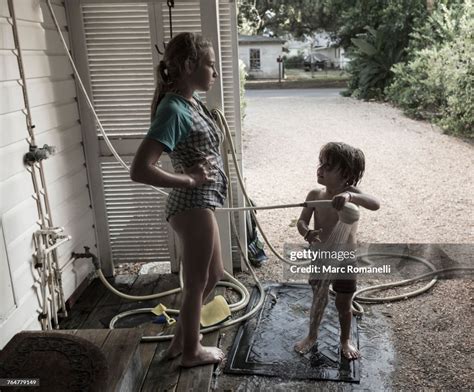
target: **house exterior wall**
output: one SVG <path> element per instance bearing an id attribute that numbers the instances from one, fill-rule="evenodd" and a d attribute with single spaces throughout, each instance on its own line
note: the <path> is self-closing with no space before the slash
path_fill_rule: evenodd
<path id="1" fill-rule="evenodd" d="M 344 48 L 328 47 L 325 48 L 316 48 L 313 53 L 319 53 L 324 55 L 328 57 L 331 62 L 331 66 L 336 67 L 334 68 L 344 69 L 347 65 L 349 61 L 344 55 Z"/>
<path id="2" fill-rule="evenodd" d="M 261 79 L 278 78 L 279 74 L 279 65 L 277 61 L 277 58 L 282 55 L 282 44 L 254 42 L 256 43 L 239 42 L 239 57 L 244 63 L 249 76 L 256 79 Z M 254 70 L 250 68 L 250 49 L 260 49 L 260 54 L 261 66 L 260 70 Z"/>
<path id="3" fill-rule="evenodd" d="M 91 209 L 78 109 L 76 101 L 76 89 L 71 70 L 45 0 L 23 0 L 14 2 L 26 78 L 26 83 L 37 145 L 49 144 L 56 147 L 56 154 L 43 162 L 46 186 L 49 195 L 52 225 L 64 228 L 64 234 L 72 236 L 72 240 L 58 247 L 57 254 L 62 274 L 64 292 L 67 299 L 86 278 L 92 270 L 90 263 L 83 260 L 72 261 L 70 257 L 72 251 L 82 252 L 84 246 L 89 246 L 93 252 L 96 239 L 93 214 Z M 31 174 L 23 164 L 23 156 L 29 149 L 23 92 L 19 83 L 20 77 L 18 62 L 13 51 L 15 47 L 7 0 L 0 0 L 0 27 L 2 38 L 0 45 L 0 89 L 2 98 L 0 102 L 0 277 L 0 348 L 4 347 L 14 334 L 22 330 L 39 330 L 38 312 L 40 306 L 38 297 L 39 285 L 34 281 L 38 276 L 33 267 L 33 256 L 35 252 L 32 234 L 40 228 Z M 67 38 L 65 9 L 61 1 L 53 0 L 53 7 Z"/>

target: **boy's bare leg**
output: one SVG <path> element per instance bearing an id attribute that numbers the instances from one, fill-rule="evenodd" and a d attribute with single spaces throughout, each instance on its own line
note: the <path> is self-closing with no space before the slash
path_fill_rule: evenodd
<path id="1" fill-rule="evenodd" d="M 310 313 L 310 323 L 308 335 L 303 339 L 297 342 L 294 347 L 295 351 L 301 354 L 305 354 L 309 352 L 316 342 L 320 323 L 328 302 L 329 281 L 319 281 L 314 285 L 312 285 L 313 293 L 313 298 Z"/>
<path id="2" fill-rule="evenodd" d="M 338 311 L 341 331 L 340 337 L 341 345 L 341 349 L 344 356 L 345 357 L 350 360 L 360 358 L 360 353 L 357 349 L 352 343 L 350 339 L 351 326 L 352 316 L 351 305 L 352 301 L 353 293 L 336 293 L 336 307 Z"/>
<path id="3" fill-rule="evenodd" d="M 179 236 L 183 247 L 183 275 L 184 285 L 179 319 L 180 323 L 177 327 L 177 332 L 168 350 L 169 354 L 178 352 L 182 335 L 182 348 L 183 356 L 181 362 L 182 366 L 189 367 L 220 362 L 224 357 L 224 353 L 218 347 L 204 347 L 199 342 L 200 313 L 204 297 L 210 292 L 222 275 L 222 261 L 216 262 L 220 257 L 220 249 L 215 245 L 219 241 L 217 225 L 213 212 L 207 209 L 200 209 L 196 208 L 184 212 L 173 217 L 170 223 Z"/>

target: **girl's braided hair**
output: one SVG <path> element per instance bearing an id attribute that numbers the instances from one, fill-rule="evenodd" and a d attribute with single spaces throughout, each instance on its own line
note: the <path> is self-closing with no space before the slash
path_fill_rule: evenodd
<path id="1" fill-rule="evenodd" d="M 177 92 L 176 85 L 185 71 L 185 65 L 188 61 L 194 68 L 198 65 L 201 58 L 207 49 L 212 47 L 212 43 L 204 39 L 201 35 L 189 32 L 183 32 L 173 37 L 166 46 L 163 58 L 160 62 L 156 70 L 156 78 L 157 82 L 151 107 L 151 120 L 153 120 L 159 103 L 166 92 Z"/>

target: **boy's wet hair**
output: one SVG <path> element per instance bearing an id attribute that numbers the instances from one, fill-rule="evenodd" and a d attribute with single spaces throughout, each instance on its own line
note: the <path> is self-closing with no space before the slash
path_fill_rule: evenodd
<path id="1" fill-rule="evenodd" d="M 156 77 L 157 83 L 151 107 L 151 120 L 153 120 L 159 103 L 164 96 L 166 92 L 177 92 L 176 88 L 176 84 L 181 78 L 185 71 L 185 66 L 187 62 L 193 67 L 197 66 L 204 53 L 212 47 L 212 43 L 201 36 L 202 35 L 189 32 L 182 32 L 173 37 L 166 46 L 163 58 L 160 62 L 156 70 Z"/>
<path id="2" fill-rule="evenodd" d="M 365 169 L 365 156 L 361 150 L 341 142 L 330 142 L 323 146 L 321 149 L 319 157 L 320 161 L 326 161 L 329 166 L 338 167 L 342 176 L 348 179 L 346 183 L 348 186 L 352 185 L 354 186 L 358 184 L 362 177 Z"/>

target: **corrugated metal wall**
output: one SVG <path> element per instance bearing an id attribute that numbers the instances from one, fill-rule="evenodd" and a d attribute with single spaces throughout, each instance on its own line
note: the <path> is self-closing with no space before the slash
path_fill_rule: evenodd
<path id="1" fill-rule="evenodd" d="M 44 170 L 54 226 L 64 227 L 65 234 L 72 235 L 72 240 L 58 248 L 58 256 L 63 275 L 63 284 L 67 299 L 93 269 L 89 262 L 81 260 L 69 263 L 71 251 L 82 252 L 84 246 L 90 246 L 93 252 L 95 242 L 94 219 L 88 189 L 88 184 L 76 96 L 75 82 L 45 1 L 35 0 L 14 1 L 22 52 L 35 136 L 38 145 L 48 144 L 56 146 L 56 154 L 44 162 Z M 24 111 L 25 105 L 21 86 L 18 82 L 20 78 L 7 0 L 0 0 L 0 78 L 0 213 L 1 219 L 0 258 L 0 347 L 4 346 L 15 333 L 24 329 L 40 329 L 37 319 L 39 306 L 34 281 L 35 272 L 32 267 L 34 249 L 32 235 L 39 228 L 37 210 L 31 176 L 23 164 L 23 155 L 27 152 L 29 145 L 26 140 L 28 136 Z M 54 0 L 53 5 L 67 38 L 65 9 L 61 1 Z"/>

